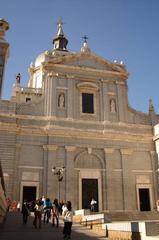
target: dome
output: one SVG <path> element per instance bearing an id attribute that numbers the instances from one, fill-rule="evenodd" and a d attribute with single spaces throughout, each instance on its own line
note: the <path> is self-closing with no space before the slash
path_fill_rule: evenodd
<path id="1" fill-rule="evenodd" d="M 48 60 L 48 57 L 44 51 L 43 53 L 42 53 L 36 58 L 34 66 L 36 67 L 40 66 L 42 62 L 44 62 Z"/>

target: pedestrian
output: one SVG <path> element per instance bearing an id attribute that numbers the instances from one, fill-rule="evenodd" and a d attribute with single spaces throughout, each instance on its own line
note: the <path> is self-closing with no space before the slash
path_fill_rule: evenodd
<path id="1" fill-rule="evenodd" d="M 17 211 L 20 212 L 20 206 L 21 208 L 20 203 L 18 200 L 17 207 Z"/>
<path id="2" fill-rule="evenodd" d="M 55 198 L 53 203 L 52 210 L 52 227 L 54 227 L 55 225 L 55 219 L 56 221 L 56 227 L 58 228 L 59 226 L 59 206 L 57 198 L 56 200 Z"/>
<path id="3" fill-rule="evenodd" d="M 97 200 L 96 202 L 94 198 L 93 197 L 90 203 L 90 209 L 93 213 L 95 210 L 95 204 L 97 204 Z"/>
<path id="4" fill-rule="evenodd" d="M 11 203 L 12 203 L 10 198 L 6 198 L 7 209 L 8 213 L 10 211 Z"/>
<path id="5" fill-rule="evenodd" d="M 35 205 L 35 208 L 34 217 L 35 215 L 34 219 L 33 224 L 36 229 L 37 227 L 37 223 L 38 225 L 38 227 L 41 228 L 41 222 L 43 210 L 43 205 L 41 200 L 38 200 Z"/>
<path id="6" fill-rule="evenodd" d="M 61 216 L 62 214 L 62 210 L 64 203 L 64 201 L 62 199 L 59 204 L 59 212 Z"/>
<path id="7" fill-rule="evenodd" d="M 30 213 L 26 200 L 25 200 L 22 206 L 22 211 L 21 212 L 23 216 L 23 224 L 27 224 L 28 217 L 30 214 Z"/>
<path id="8" fill-rule="evenodd" d="M 68 210 L 65 202 L 64 205 L 62 207 L 62 216 L 64 216 L 66 211 Z"/>
<path id="9" fill-rule="evenodd" d="M 66 205 L 67 209 L 64 213 L 64 225 L 63 232 L 64 236 L 63 239 L 71 239 L 71 231 L 73 219 L 73 216 L 71 202 L 69 201 L 67 201 Z"/>
<path id="10" fill-rule="evenodd" d="M 49 198 L 45 198 L 47 199 L 45 200 L 43 206 L 44 204 L 44 215 L 43 222 L 46 223 L 44 222 L 48 223 L 51 216 L 52 203 L 51 202 Z"/>

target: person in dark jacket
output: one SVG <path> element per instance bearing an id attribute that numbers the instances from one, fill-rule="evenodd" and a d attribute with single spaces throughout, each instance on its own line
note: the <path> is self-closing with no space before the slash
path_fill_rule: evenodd
<path id="1" fill-rule="evenodd" d="M 29 209 L 26 201 L 25 200 L 22 206 L 22 211 L 21 212 L 23 216 L 23 224 L 27 224 L 27 222 L 29 214 Z"/>

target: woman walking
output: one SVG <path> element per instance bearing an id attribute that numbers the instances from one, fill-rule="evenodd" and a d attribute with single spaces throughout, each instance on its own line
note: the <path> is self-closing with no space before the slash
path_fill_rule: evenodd
<path id="1" fill-rule="evenodd" d="M 43 205 L 41 200 L 39 200 L 35 205 L 35 213 L 34 211 L 35 217 L 33 223 L 34 227 L 37 228 L 37 224 L 38 222 L 38 227 L 41 228 L 41 222 L 43 210 Z"/>
<path id="2" fill-rule="evenodd" d="M 63 239 L 71 239 L 71 231 L 73 219 L 73 216 L 71 202 L 69 201 L 67 201 L 66 205 L 67 209 L 64 213 L 64 225 L 63 232 L 64 236 Z"/>
<path id="3" fill-rule="evenodd" d="M 59 206 L 57 198 L 56 200 L 55 198 L 53 203 L 52 210 L 52 225 L 54 228 L 55 224 L 55 219 L 56 221 L 56 226 L 58 229 L 59 225 Z"/>

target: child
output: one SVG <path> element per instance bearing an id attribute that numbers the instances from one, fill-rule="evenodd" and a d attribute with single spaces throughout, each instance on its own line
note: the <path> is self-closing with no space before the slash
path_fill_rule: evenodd
<path id="1" fill-rule="evenodd" d="M 64 239 L 70 239 L 71 233 L 72 224 L 73 220 L 73 216 L 71 202 L 69 201 L 67 201 L 66 205 L 67 209 L 64 213 L 64 227 L 63 229 Z"/>

